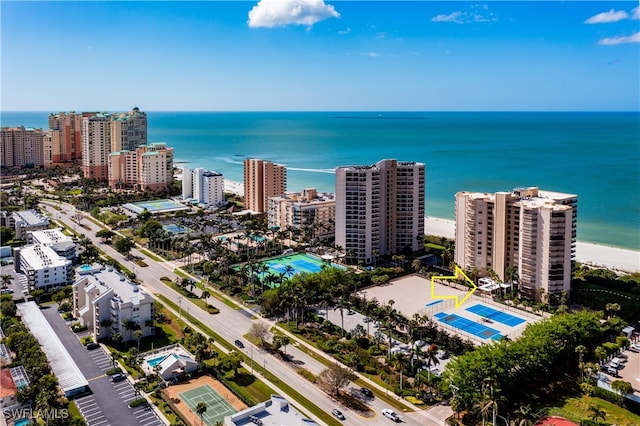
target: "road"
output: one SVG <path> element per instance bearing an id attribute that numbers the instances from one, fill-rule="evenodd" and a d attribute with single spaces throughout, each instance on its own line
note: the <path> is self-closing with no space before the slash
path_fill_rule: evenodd
<path id="1" fill-rule="evenodd" d="M 55 220 L 61 221 L 90 239 L 98 247 L 108 255 L 135 272 L 136 276 L 141 283 L 144 290 L 150 295 L 161 294 L 179 304 L 183 312 L 187 312 L 208 327 L 212 329 L 228 342 L 232 342 L 247 333 L 255 321 L 264 321 L 270 326 L 274 325 L 263 319 L 252 319 L 250 311 L 234 309 L 221 302 L 214 303 L 221 313 L 214 315 L 210 315 L 172 289 L 161 282 L 159 278 L 164 277 L 174 280 L 178 277 L 173 271 L 176 266 L 171 262 L 157 262 L 135 248 L 130 253 L 141 257 L 148 266 L 143 268 L 135 265 L 110 246 L 102 243 L 100 238 L 95 237 L 95 233 L 101 228 L 87 218 L 82 221 L 82 227 L 74 222 L 70 217 L 79 213 L 70 204 L 60 204 L 63 210 L 56 210 L 49 201 L 41 203 Z M 348 425 L 369 425 L 379 423 L 382 419 L 381 410 L 390 406 L 376 398 L 368 403 L 375 414 L 370 418 L 363 418 L 353 411 L 339 405 L 315 385 L 303 378 L 296 372 L 292 364 L 272 355 L 245 341 L 244 352 L 253 358 L 253 362 L 262 366 L 275 376 L 302 394 L 309 400 L 329 415 L 332 409 L 338 408 L 346 415 Z M 411 413 L 400 413 L 406 425 L 442 425 L 444 419 L 451 410 L 447 407 L 440 407 L 433 410 L 424 410 Z M 289 345 L 286 350 L 294 359 L 313 373 L 317 374 L 324 369 L 323 365 L 293 345 Z M 372 383 L 370 387 L 384 393 L 384 389 Z M 318 423 L 323 423 L 321 419 L 314 418 Z M 201 292 L 195 288 L 195 294 Z M 318 352 L 322 357 L 327 355 Z M 351 388 L 356 388 L 352 383 Z"/>

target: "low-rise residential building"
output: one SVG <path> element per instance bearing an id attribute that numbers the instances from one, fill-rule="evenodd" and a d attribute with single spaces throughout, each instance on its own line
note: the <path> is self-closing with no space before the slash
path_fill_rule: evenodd
<path id="1" fill-rule="evenodd" d="M 192 354 L 179 344 L 171 346 L 160 348 L 140 355 L 144 360 L 142 364 L 143 370 L 148 374 L 158 374 L 163 380 L 168 381 L 178 380 L 191 373 L 197 370 L 198 364 L 195 360 Z"/>
<path id="2" fill-rule="evenodd" d="M 271 395 L 270 399 L 224 418 L 224 426 L 236 426 L 252 424 L 300 426 L 316 426 L 319 424 L 311 419 L 306 418 L 290 404 L 288 400 L 278 395 Z"/>
<path id="3" fill-rule="evenodd" d="M 40 245 L 30 245 L 14 250 L 14 266 L 16 271 L 26 275 L 29 289 L 50 289 L 64 286 L 69 284 L 72 279 L 72 261 L 58 254 L 52 247 Z"/>
<path id="4" fill-rule="evenodd" d="M 11 368 L 4 368 L 0 369 L 0 408 L 8 410 L 13 408 L 17 408 L 22 405 L 18 400 L 17 395 L 18 391 L 23 388 L 29 386 L 29 380 L 26 372 L 23 366 L 19 366 Z"/>
<path id="5" fill-rule="evenodd" d="M 193 200 L 198 203 L 207 206 L 219 206 L 225 201 L 224 192 L 224 178 L 222 174 L 215 171 L 207 170 L 203 168 L 197 168 L 192 170 L 184 166 L 182 176 L 182 197 L 186 200 Z"/>
<path id="6" fill-rule="evenodd" d="M 16 238 L 23 239 L 29 239 L 28 233 L 34 231 L 48 229 L 50 226 L 50 220 L 35 210 L 24 210 L 22 211 L 13 212 L 11 222 L 13 223 L 16 234 Z"/>
<path id="7" fill-rule="evenodd" d="M 335 194 L 331 193 L 318 193 L 315 188 L 310 188 L 298 193 L 290 193 L 268 198 L 268 226 L 272 228 L 285 229 L 289 227 L 299 229 L 311 239 L 326 241 L 335 239 L 335 209 L 336 205 Z"/>
<path id="8" fill-rule="evenodd" d="M 73 241 L 73 238 L 64 234 L 60 228 L 50 229 L 35 231 L 31 232 L 31 242 L 38 245 L 49 246 L 58 254 L 63 257 L 72 261 L 77 257 L 76 245 Z"/>
<path id="9" fill-rule="evenodd" d="M 134 330 L 142 330 L 142 337 L 153 334 L 154 308 L 153 299 L 147 294 L 135 283 L 128 280 L 124 275 L 110 266 L 106 267 L 98 264 L 92 265 L 82 265 L 76 269 L 77 279 L 73 285 L 73 296 L 74 314 L 93 336 L 95 340 L 111 337 L 118 333 L 125 341 L 134 339 Z"/>

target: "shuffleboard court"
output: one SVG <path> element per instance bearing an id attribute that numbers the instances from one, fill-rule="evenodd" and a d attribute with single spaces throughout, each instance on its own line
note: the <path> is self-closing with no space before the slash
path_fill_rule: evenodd
<path id="1" fill-rule="evenodd" d="M 441 312 L 434 315 L 439 321 L 445 324 L 476 336 L 482 339 L 489 339 L 498 340 L 503 337 L 498 330 L 491 328 L 455 314 L 448 314 L 444 312 Z"/>
<path id="2" fill-rule="evenodd" d="M 465 309 L 468 311 L 474 313 L 480 316 L 506 325 L 511 327 L 515 327 L 527 321 L 522 318 L 506 313 L 482 304 L 476 304 L 472 306 Z"/>
<path id="3" fill-rule="evenodd" d="M 207 425 L 213 425 L 218 420 L 223 421 L 225 416 L 230 416 L 238 411 L 209 385 L 205 385 L 180 393 L 179 398 L 187 404 L 191 411 L 196 412 L 196 407 L 200 402 L 204 402 L 207 408 L 202 417 L 203 422 Z"/>

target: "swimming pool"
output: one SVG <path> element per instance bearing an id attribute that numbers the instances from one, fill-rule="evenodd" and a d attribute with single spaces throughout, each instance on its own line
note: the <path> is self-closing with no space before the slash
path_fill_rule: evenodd
<path id="1" fill-rule="evenodd" d="M 79 270 L 84 272 L 89 271 L 93 269 L 93 266 L 90 264 L 84 264 L 78 267 Z"/>
<path id="2" fill-rule="evenodd" d="M 152 359 L 146 360 L 146 363 L 152 368 L 159 364 L 170 355 L 163 355 Z"/>
<path id="3" fill-rule="evenodd" d="M 440 312 L 434 315 L 438 320 L 443 323 L 486 340 L 487 339 L 499 340 L 503 337 L 499 331 L 455 314 L 448 314 L 444 312 Z"/>
<path id="4" fill-rule="evenodd" d="M 27 418 L 22 418 L 14 421 L 14 426 L 25 426 L 31 424 L 30 420 Z"/>
<path id="5" fill-rule="evenodd" d="M 515 327 L 527 321 L 526 320 L 506 313 L 482 304 L 477 304 L 465 309 L 468 311 L 474 313 L 484 318 L 490 319 L 497 322 L 504 324 L 511 327 Z"/>

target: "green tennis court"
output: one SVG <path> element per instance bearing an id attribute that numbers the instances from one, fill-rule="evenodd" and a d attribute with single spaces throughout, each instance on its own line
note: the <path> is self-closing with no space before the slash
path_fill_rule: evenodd
<path id="1" fill-rule="evenodd" d="M 196 407 L 199 402 L 205 402 L 207 409 L 202 418 L 205 425 L 212 425 L 218 420 L 223 421 L 224 417 L 231 415 L 237 412 L 227 401 L 212 388 L 208 385 L 204 385 L 181 393 L 179 395 L 180 399 L 185 402 L 192 411 L 197 414 Z"/>

